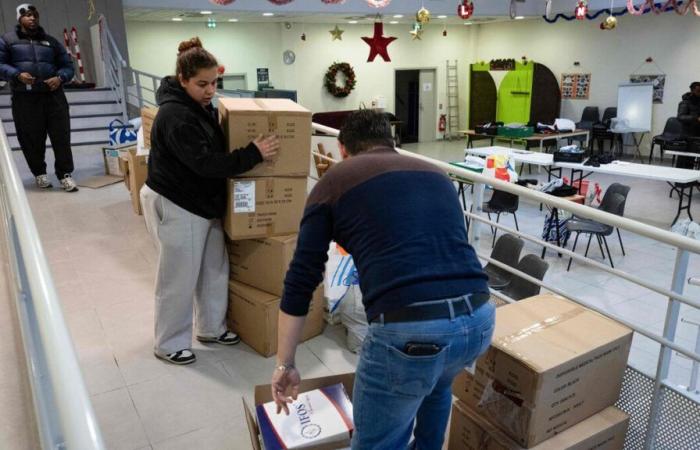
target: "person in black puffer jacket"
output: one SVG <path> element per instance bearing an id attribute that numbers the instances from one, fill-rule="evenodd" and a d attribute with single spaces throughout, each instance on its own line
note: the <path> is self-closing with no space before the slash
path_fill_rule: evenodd
<path id="1" fill-rule="evenodd" d="M 0 76 L 11 84 L 12 96 L 12 112 L 18 140 L 29 167 L 35 178 L 37 186 L 44 189 L 52 187 L 47 175 L 45 159 L 47 133 L 50 139 L 55 156 L 55 173 L 65 191 L 74 192 L 78 189 L 71 175 L 74 169 L 70 139 L 71 130 L 68 104 L 61 85 L 72 80 L 74 73 L 73 63 L 64 46 L 42 29 L 39 25 L 39 12 L 33 5 L 25 3 L 17 7 L 17 19 L 19 23 L 15 30 L 4 34 L 0 40 Z"/>
<path id="2" fill-rule="evenodd" d="M 693 82 L 690 86 L 690 91 L 682 96 L 682 100 L 679 104 L 677 118 L 683 124 L 683 135 L 688 141 L 688 146 L 687 151 L 700 153 L 700 82 Z M 695 158 L 689 157 L 681 156 L 676 159 L 676 167 L 692 169 L 695 167 Z"/>
<path id="3" fill-rule="evenodd" d="M 197 359 L 191 349 L 192 338 L 193 306 L 196 313 L 197 337 L 198 341 L 232 345 L 239 342 L 238 336 L 226 329 L 225 318 L 227 310 L 229 266 L 221 220 L 225 213 L 227 192 L 226 179 L 248 171 L 264 160 L 274 159 L 281 144 L 276 136 L 259 137 L 245 148 L 228 153 L 225 136 L 219 124 L 216 110 L 211 103 L 215 94 L 218 75 L 218 64 L 214 56 L 205 50 L 197 37 L 180 44 L 175 77 L 164 77 L 157 93 L 159 108 L 151 130 L 151 145 L 147 180 L 140 193 L 147 227 L 158 247 L 159 255 L 155 297 L 155 357 L 176 364 L 189 364 Z"/>

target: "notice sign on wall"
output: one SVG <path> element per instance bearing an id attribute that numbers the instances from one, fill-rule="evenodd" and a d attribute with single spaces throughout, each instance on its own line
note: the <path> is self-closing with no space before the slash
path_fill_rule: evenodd
<path id="1" fill-rule="evenodd" d="M 634 74 L 630 76 L 630 83 L 652 83 L 653 87 L 653 103 L 658 104 L 662 104 L 664 95 L 665 87 L 665 83 L 666 75 L 662 74 L 652 75 L 644 75 Z"/>
<path id="2" fill-rule="evenodd" d="M 588 99 L 590 94 L 591 74 L 583 74 L 579 73 L 577 74 L 562 74 L 561 89 L 562 95 L 562 99 L 570 99 L 579 100 Z"/>
<path id="3" fill-rule="evenodd" d="M 263 87 L 267 87 L 270 85 L 269 76 L 269 69 L 267 68 L 257 68 L 257 75 L 258 89 L 259 89 Z"/>

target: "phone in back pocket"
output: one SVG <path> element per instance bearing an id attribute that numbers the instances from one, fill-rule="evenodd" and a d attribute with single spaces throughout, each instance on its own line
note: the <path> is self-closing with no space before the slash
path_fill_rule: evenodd
<path id="1" fill-rule="evenodd" d="M 411 356 L 427 356 L 434 355 L 440 352 L 441 349 L 438 345 L 430 343 L 418 343 L 410 342 L 405 345 L 404 353 Z"/>

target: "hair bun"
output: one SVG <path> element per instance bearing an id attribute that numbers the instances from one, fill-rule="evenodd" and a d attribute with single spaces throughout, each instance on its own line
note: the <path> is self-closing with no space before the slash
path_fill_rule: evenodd
<path id="1" fill-rule="evenodd" d="M 201 41 L 198 37 L 194 37 L 190 39 L 185 41 L 181 42 L 178 47 L 178 53 L 180 54 L 184 52 L 193 48 L 203 48 L 203 46 Z"/>

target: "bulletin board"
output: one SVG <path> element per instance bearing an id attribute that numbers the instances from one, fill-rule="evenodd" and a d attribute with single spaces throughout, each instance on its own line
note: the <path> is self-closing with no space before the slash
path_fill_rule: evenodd
<path id="1" fill-rule="evenodd" d="M 589 100 L 591 80 L 591 73 L 569 73 L 567 74 L 562 74 L 561 79 L 561 93 L 562 99 L 583 100 Z"/>

